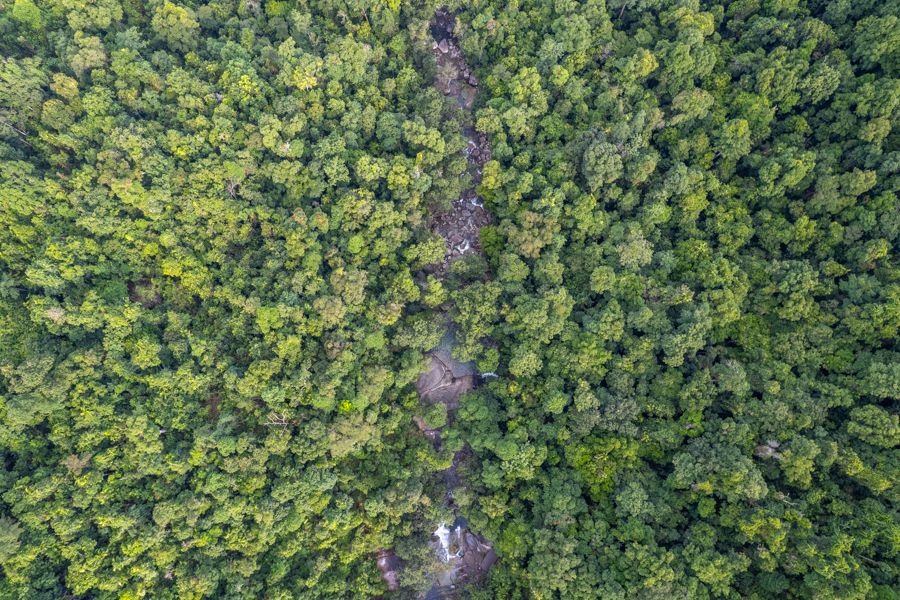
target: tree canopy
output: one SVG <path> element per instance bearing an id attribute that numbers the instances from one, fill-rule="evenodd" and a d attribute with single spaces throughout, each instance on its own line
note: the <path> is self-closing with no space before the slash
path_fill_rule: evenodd
<path id="1" fill-rule="evenodd" d="M 900 200 L 900 4 L 895 0 L 426 0 L 0 0 L 0 585 L 0 598 L 414 598 L 430 585 L 429 535 L 448 515 L 442 473 L 461 456 L 455 504 L 472 529 L 492 541 L 500 559 L 470 597 L 524 599 L 741 598 L 892 599 L 900 588 L 898 496 L 900 469 Z M 485 379 L 453 410 L 421 407 L 414 384 L 444 335 L 448 316 L 454 323 L 456 358 L 474 361 Z M 429 23 L 442 5 L 456 18 L 453 33 L 479 84 L 471 116 L 442 94 Z M 474 186 L 493 221 L 480 229 L 481 252 L 439 270 L 446 249 L 433 221 Z M 387 547 L 399 556 L 401 591 L 389 592 L 375 559 Z M 477 175 L 469 171 L 467 130 L 485 137 L 491 153 Z M 423 435 L 416 421 L 442 430 L 443 445 Z"/>

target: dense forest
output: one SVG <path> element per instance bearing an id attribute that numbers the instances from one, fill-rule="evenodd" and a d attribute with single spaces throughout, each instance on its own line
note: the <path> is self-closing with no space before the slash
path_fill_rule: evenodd
<path id="1" fill-rule="evenodd" d="M 0 599 L 422 598 L 442 567 L 431 537 L 438 525 L 462 517 L 500 556 L 486 575 L 454 593 L 478 599 L 896 599 L 900 588 L 900 200 L 900 1 L 887 0 L 0 0 L 0 563 Z M 415 387 L 450 322 L 454 356 L 483 376 L 454 406 L 423 404 Z M 446 215 L 473 187 L 488 217 L 475 250 L 448 262 Z M 442 88 L 454 65 L 440 61 L 432 22 L 443 7 L 475 93 L 464 108 Z M 400 589 L 378 567 L 386 548 L 397 558 Z M 451 470 L 459 482 L 449 502 L 444 480 Z M 474 174 L 472 136 L 484 141 Z"/>

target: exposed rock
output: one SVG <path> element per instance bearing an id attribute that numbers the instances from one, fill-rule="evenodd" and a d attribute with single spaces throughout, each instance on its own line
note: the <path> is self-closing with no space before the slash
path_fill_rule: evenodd
<path id="1" fill-rule="evenodd" d="M 780 442 L 773 440 L 769 440 L 765 443 L 767 444 L 756 446 L 755 453 L 758 458 L 769 459 L 773 458 L 779 461 L 782 457 L 782 454 L 776 451 L 780 446 Z"/>
<path id="2" fill-rule="evenodd" d="M 460 92 L 462 104 L 467 110 L 472 108 L 475 98 L 477 89 L 467 84 L 463 84 L 461 87 L 461 92 Z"/>
<path id="3" fill-rule="evenodd" d="M 382 577 L 390 591 L 396 591 L 399 587 L 399 575 L 400 561 L 392 549 L 380 549 L 376 555 L 376 559 L 377 565 L 382 574 Z"/>
<path id="4" fill-rule="evenodd" d="M 497 560 L 497 554 L 486 541 L 469 530 L 465 520 L 459 517 L 450 529 L 443 522 L 435 531 L 432 546 L 437 558 L 449 567 L 437 575 L 435 585 L 425 598 L 439 598 L 445 591 L 454 589 L 462 583 L 482 577 Z"/>
<path id="5" fill-rule="evenodd" d="M 458 98 L 462 104 L 463 100 L 463 88 L 465 84 L 458 79 L 454 79 L 447 87 L 448 93 L 447 95 L 453 96 Z"/>
<path id="6" fill-rule="evenodd" d="M 430 440 L 435 448 L 440 448 L 441 444 L 440 430 L 430 428 L 425 421 L 423 417 L 417 415 L 412 418 L 414 422 L 426 438 Z"/>
<path id="7" fill-rule="evenodd" d="M 491 548 L 485 555 L 479 567 L 481 571 L 486 573 L 493 565 L 499 558 L 495 551 Z"/>
<path id="8" fill-rule="evenodd" d="M 435 39 L 440 40 L 451 38 L 455 29 L 456 23 L 456 17 L 445 8 L 442 8 L 437 10 L 430 24 L 430 28 L 432 35 Z"/>
<path id="9" fill-rule="evenodd" d="M 467 126 L 462 131 L 468 143 L 464 151 L 467 164 L 466 174 L 471 178 L 472 186 L 453 202 L 449 210 L 431 216 L 430 228 L 445 241 L 445 259 L 435 270 L 439 277 L 447 276 L 451 262 L 465 255 L 481 252 L 480 229 L 491 222 L 491 217 L 475 190 L 481 179 L 483 167 L 492 157 L 487 136 Z M 481 578 L 497 560 L 497 555 L 488 541 L 469 530 L 465 519 L 458 516 L 451 529 L 442 523 L 434 532 L 433 551 L 446 568 L 438 569 L 432 574 L 434 585 L 425 596 L 426 600 L 441 598 L 457 589 L 461 583 Z M 455 37 L 456 17 L 446 9 L 438 9 L 430 25 L 433 39 L 431 46 L 437 69 L 434 85 L 442 94 L 455 99 L 457 109 L 470 112 L 476 99 L 478 82 L 465 60 Z M 461 363 L 452 357 L 453 336 L 449 330 L 440 345 L 428 354 L 428 369 L 416 380 L 416 389 L 424 406 L 443 402 L 448 412 L 448 419 L 452 419 L 461 395 L 473 389 L 481 378 L 473 363 Z M 454 454 L 451 466 L 442 472 L 448 506 L 453 507 L 453 490 L 462 485 L 457 468 L 472 449 L 464 448 Z M 441 442 L 440 430 L 431 429 L 420 415 L 413 418 L 418 430 L 440 448 Z"/>
<path id="10" fill-rule="evenodd" d="M 425 397 L 431 391 L 445 385 L 448 380 L 452 380 L 452 374 L 448 374 L 448 370 L 445 364 L 434 356 L 431 356 L 430 365 L 428 370 L 420 375 L 416 383 L 417 392 L 421 397 Z"/>
<path id="11" fill-rule="evenodd" d="M 455 410 L 458 406 L 459 396 L 475 387 L 476 379 L 473 366 L 460 363 L 454 360 L 447 351 L 441 349 L 431 352 L 431 360 L 429 369 L 420 376 L 416 383 L 416 387 L 420 397 L 426 404 L 433 404 L 441 402 L 447 405 L 448 410 Z"/>

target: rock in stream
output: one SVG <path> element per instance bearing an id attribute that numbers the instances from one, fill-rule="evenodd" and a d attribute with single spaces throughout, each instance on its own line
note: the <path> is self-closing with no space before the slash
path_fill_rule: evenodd
<path id="1" fill-rule="evenodd" d="M 467 126 L 462 132 L 468 142 L 465 153 L 473 186 L 452 203 L 450 210 L 432 216 L 431 229 L 444 239 L 446 248 L 445 259 L 436 271 L 438 277 L 445 277 L 452 261 L 468 254 L 481 252 L 480 229 L 492 219 L 474 188 L 480 181 L 483 166 L 491 157 L 490 145 L 485 135 Z M 431 550 L 446 567 L 433 574 L 434 584 L 424 598 L 430 600 L 451 596 L 461 584 L 481 579 L 499 558 L 489 541 L 469 529 L 466 519 L 457 515 L 453 524 L 439 523 L 433 533 Z M 456 37 L 456 17 L 446 9 L 439 9 L 429 26 L 434 39 L 431 48 L 437 67 L 436 88 L 446 96 L 454 98 L 459 110 L 471 112 L 477 92 L 478 82 L 459 48 Z M 479 384 L 481 379 L 473 363 L 461 363 L 452 357 L 453 343 L 452 324 L 448 323 L 447 332 L 439 346 L 428 353 L 429 367 L 417 380 L 416 387 L 423 407 L 440 402 L 446 405 L 450 420 L 459 405 L 459 397 Z M 389 548 L 378 553 L 378 565 L 390 590 L 398 589 L 399 562 Z M 442 473 L 447 505 L 453 507 L 453 489 L 463 484 L 456 470 L 465 452 L 456 452 L 451 467 Z M 429 428 L 421 416 L 414 419 L 419 429 L 438 449 L 441 445 L 440 430 Z"/>

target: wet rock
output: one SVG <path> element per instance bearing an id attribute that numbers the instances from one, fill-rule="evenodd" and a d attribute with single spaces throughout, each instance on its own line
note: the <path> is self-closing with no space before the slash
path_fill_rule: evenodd
<path id="1" fill-rule="evenodd" d="M 454 410 L 458 408 L 460 396 L 474 388 L 475 380 L 473 376 L 465 376 L 451 381 L 447 384 L 433 389 L 423 399 L 432 404 L 441 402 L 447 405 L 448 410 Z"/>
<path id="2" fill-rule="evenodd" d="M 430 24 L 430 29 L 433 37 L 438 40 L 451 38 L 456 24 L 456 17 L 445 8 L 437 10 Z"/>
<path id="3" fill-rule="evenodd" d="M 433 534 L 432 547 L 438 558 L 447 567 L 435 575 L 436 583 L 427 597 L 439 598 L 443 592 L 450 591 L 462 583 L 482 577 L 497 560 L 497 554 L 484 539 L 470 532 L 464 519 L 459 518 L 450 529 L 443 522 Z"/>
<path id="4" fill-rule="evenodd" d="M 467 540 L 470 535 L 468 532 L 464 534 L 459 536 L 458 542 L 461 554 L 465 554 L 470 548 Z"/>
<path id="5" fill-rule="evenodd" d="M 468 126 L 462 132 L 468 143 L 464 150 L 467 164 L 466 174 L 471 178 L 471 186 L 445 211 L 431 215 L 429 225 L 445 242 L 446 253 L 443 262 L 433 269 L 439 277 L 446 277 L 452 261 L 465 255 L 480 252 L 480 229 L 491 222 L 491 216 L 474 190 L 480 181 L 483 165 L 490 159 L 491 153 L 487 137 Z M 465 519 L 458 517 L 450 529 L 444 523 L 435 531 L 436 539 L 432 546 L 444 566 L 431 574 L 435 584 L 425 596 L 426 600 L 455 595 L 460 585 L 481 578 L 497 560 L 497 555 L 488 541 L 469 530 Z M 470 113 L 476 98 L 478 81 L 467 64 L 455 37 L 456 17 L 443 7 L 436 12 L 430 27 L 434 39 L 431 46 L 437 67 L 437 75 L 433 84 L 438 91 L 454 99 L 458 108 Z M 430 405 L 440 402 L 446 406 L 451 423 L 459 403 L 459 397 L 476 386 L 481 378 L 473 363 L 462 363 L 452 358 L 453 336 L 449 329 L 440 345 L 428 354 L 428 368 L 417 380 L 416 389 L 423 404 Z M 472 450 L 464 448 L 454 454 L 452 464 L 442 475 L 446 488 L 445 500 L 452 509 L 454 489 L 463 485 L 457 470 Z M 440 430 L 432 430 L 421 416 L 412 418 L 420 431 L 440 446 Z"/>
<path id="6" fill-rule="evenodd" d="M 453 78 L 447 85 L 445 89 L 445 94 L 449 96 L 459 96 L 463 85 L 459 80 Z"/>
<path id="7" fill-rule="evenodd" d="M 432 230 L 445 239 L 447 251 L 444 264 L 438 270 L 438 274 L 446 273 L 449 263 L 463 255 L 475 252 L 480 252 L 480 228 L 490 223 L 490 215 L 483 205 L 483 201 L 470 191 L 452 204 L 451 211 L 433 216 Z M 474 153 L 476 149 L 470 146 L 469 153 Z"/>
<path id="8" fill-rule="evenodd" d="M 467 110 L 472 108 L 476 96 L 477 90 L 473 86 L 466 84 L 461 84 L 462 104 Z"/>
<path id="9" fill-rule="evenodd" d="M 399 587 L 399 573 L 400 561 L 392 549 L 380 549 L 376 555 L 376 559 L 377 565 L 382 574 L 382 577 L 390 591 L 396 591 Z"/>
<path id="10" fill-rule="evenodd" d="M 448 410 L 455 410 L 458 406 L 459 396 L 473 389 L 476 383 L 476 376 L 474 365 L 460 363 L 454 360 L 447 350 L 438 349 L 431 354 L 430 368 L 418 378 L 416 386 L 420 399 L 428 404 L 433 404 L 441 402 L 447 405 Z"/>
<path id="11" fill-rule="evenodd" d="M 417 391 L 420 396 L 424 397 L 431 391 L 452 380 L 452 373 L 448 374 L 448 370 L 443 362 L 432 356 L 429 369 L 418 377 L 416 385 Z"/>

